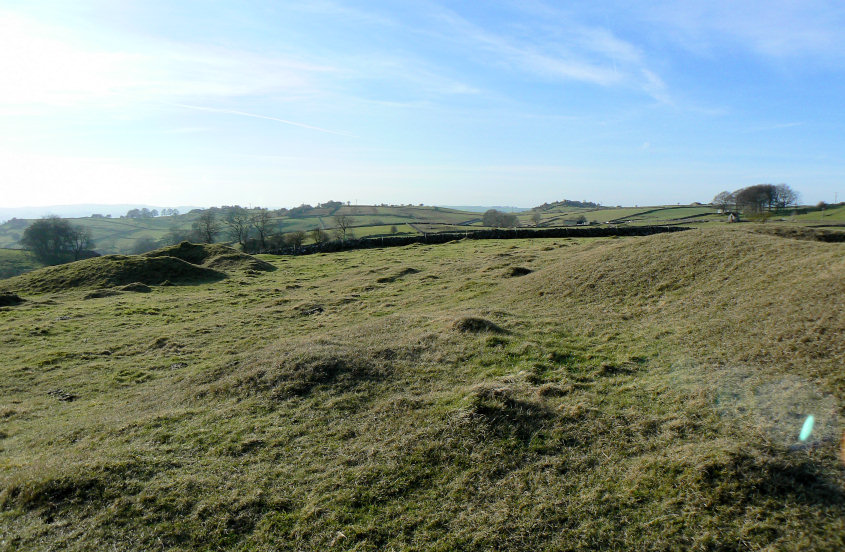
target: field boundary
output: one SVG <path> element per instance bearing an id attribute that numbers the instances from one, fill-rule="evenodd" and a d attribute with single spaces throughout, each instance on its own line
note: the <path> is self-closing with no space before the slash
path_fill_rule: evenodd
<path id="1" fill-rule="evenodd" d="M 683 231 L 690 229 L 682 226 L 656 225 L 650 226 L 605 227 L 573 227 L 534 229 L 521 228 L 481 230 L 460 232 L 425 233 L 414 236 L 380 236 L 364 238 L 305 245 L 296 248 L 290 247 L 264 251 L 263 253 L 278 255 L 304 255 L 327 252 L 388 247 L 398 247 L 416 244 L 440 244 L 463 239 L 473 239 L 477 240 L 490 239 L 568 238 L 645 236 L 662 233 Z"/>

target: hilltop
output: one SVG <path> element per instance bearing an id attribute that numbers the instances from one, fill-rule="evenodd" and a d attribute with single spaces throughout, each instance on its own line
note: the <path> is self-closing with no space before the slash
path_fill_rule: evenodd
<path id="1" fill-rule="evenodd" d="M 845 543 L 845 468 L 840 458 L 845 352 L 845 245 L 759 233 L 753 224 L 626 238 L 479 240 L 300 256 L 257 256 L 277 271 L 231 271 L 228 278 L 86 300 L 74 289 L 44 291 L 4 283 L 24 301 L 2 309 L 0 392 L 5 398 L 0 455 L 0 524 L 9 549 L 226 549 L 453 550 L 633 549 L 638 550 L 840 549 Z M 186 245 L 185 257 L 204 264 L 215 256 Z M 816 420 L 811 436 L 803 442 L 797 436 L 808 414 Z"/>

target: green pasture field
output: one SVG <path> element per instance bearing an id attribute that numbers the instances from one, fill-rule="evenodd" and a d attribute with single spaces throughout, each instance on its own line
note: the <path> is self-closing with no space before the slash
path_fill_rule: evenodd
<path id="1" fill-rule="evenodd" d="M 479 240 L 301 256 L 258 256 L 274 268 L 218 247 L 204 256 L 192 247 L 181 257 L 98 258 L 0 281 L 6 301 L 0 315 L 0 550 L 839 550 L 845 546 L 845 469 L 840 451 L 845 393 L 845 245 L 765 234 L 758 225 L 744 224 L 634 238 Z M 145 266 L 146 258 L 184 276 L 169 286 L 122 286 L 126 279 L 155 277 Z M 815 425 L 805 441 L 798 437 L 811 414 Z"/>

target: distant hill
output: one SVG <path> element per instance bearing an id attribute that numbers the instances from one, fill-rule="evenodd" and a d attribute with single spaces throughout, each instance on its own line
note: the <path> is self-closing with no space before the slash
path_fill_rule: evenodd
<path id="1" fill-rule="evenodd" d="M 484 213 L 488 210 L 493 209 L 504 212 L 521 212 L 529 210 L 530 208 L 510 206 L 454 206 L 442 205 L 438 207 L 464 211 Z"/>
<path id="2" fill-rule="evenodd" d="M 144 208 L 161 210 L 163 208 L 144 204 L 78 204 L 76 205 L 59 205 L 16 207 L 10 208 L 0 207 L 0 223 L 5 222 L 13 218 L 26 219 L 35 219 L 50 215 L 55 215 L 65 218 L 77 218 L 88 217 L 94 214 L 110 215 L 115 218 L 125 214 L 132 209 L 140 209 Z M 169 208 L 175 208 L 184 213 L 196 208 L 192 206 L 177 206 Z"/>

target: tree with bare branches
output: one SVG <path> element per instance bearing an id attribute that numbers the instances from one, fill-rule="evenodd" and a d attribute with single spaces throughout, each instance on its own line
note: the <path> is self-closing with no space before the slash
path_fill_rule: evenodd
<path id="1" fill-rule="evenodd" d="M 231 238 L 243 247 L 248 237 L 251 225 L 249 212 L 245 208 L 238 206 L 234 206 L 229 209 L 224 221 Z"/>
<path id="2" fill-rule="evenodd" d="M 216 236 L 221 232 L 221 226 L 214 211 L 207 210 L 202 212 L 192 226 L 195 239 L 204 243 L 214 243 Z"/>
<path id="3" fill-rule="evenodd" d="M 345 242 L 349 237 L 352 237 L 352 218 L 347 215 L 335 215 L 333 218 L 335 225 L 335 234 L 338 239 Z"/>
<path id="4" fill-rule="evenodd" d="M 262 250 L 266 249 L 266 238 L 272 233 L 273 227 L 273 222 L 272 215 L 268 209 L 264 208 L 258 208 L 253 213 L 250 218 L 251 225 L 255 230 L 258 235 L 259 243 Z"/>

